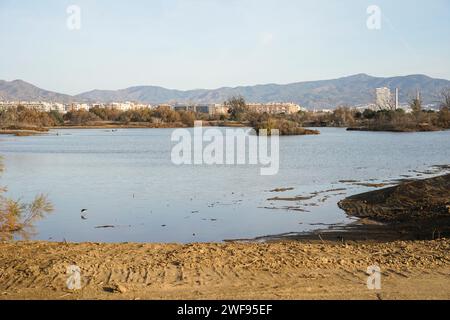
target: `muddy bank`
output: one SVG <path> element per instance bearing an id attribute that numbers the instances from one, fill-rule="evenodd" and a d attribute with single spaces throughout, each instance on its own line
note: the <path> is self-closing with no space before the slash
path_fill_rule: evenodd
<path id="1" fill-rule="evenodd" d="M 382 222 L 369 225 L 362 224 L 348 227 L 347 230 L 330 230 L 329 236 L 344 237 L 358 239 L 394 240 L 399 239 L 434 239 L 442 237 L 450 237 L 450 174 L 421 180 L 407 181 L 392 187 L 351 196 L 339 202 L 338 206 L 351 216 L 362 218 L 362 221 L 369 221 Z"/>
<path id="2" fill-rule="evenodd" d="M 351 224 L 339 225 L 324 225 L 324 228 L 309 232 L 295 233 L 295 232 L 276 235 L 268 235 L 256 238 L 250 241 L 273 241 L 288 240 L 315 241 L 335 241 L 339 242 L 352 241 L 375 241 L 382 242 L 400 240 L 432 240 L 450 236 L 450 173 L 439 176 L 420 180 L 414 179 L 406 179 L 395 186 L 350 196 L 338 202 L 338 206 L 350 217 L 355 217 L 355 221 Z M 448 169 L 448 165 L 434 166 L 429 174 L 434 174 Z M 289 198 L 274 197 L 270 200 L 298 200 L 299 197 Z M 353 179 L 345 182 L 353 183 Z M 241 239 L 246 242 L 251 239 Z"/>
<path id="3" fill-rule="evenodd" d="M 410 222 L 408 223 L 379 223 L 375 221 L 367 219 L 362 219 L 346 225 L 335 224 L 331 225 L 323 225 L 323 228 L 308 232 L 296 232 L 273 235 L 268 235 L 252 239 L 243 239 L 240 241 L 251 241 L 274 242 L 290 240 L 295 241 L 321 243 L 331 242 L 338 243 L 360 242 L 361 243 L 383 243 L 397 241 L 405 241 L 432 240 L 450 237 L 450 218 L 445 219 L 440 219 L 427 223 Z"/>
<path id="4" fill-rule="evenodd" d="M 396 186 L 351 196 L 339 202 L 338 206 L 345 211 L 349 215 L 361 218 L 369 218 L 377 221 L 386 222 L 400 222 L 423 221 L 444 218 L 450 218 L 450 173 L 446 175 L 420 180 L 405 182 Z"/>

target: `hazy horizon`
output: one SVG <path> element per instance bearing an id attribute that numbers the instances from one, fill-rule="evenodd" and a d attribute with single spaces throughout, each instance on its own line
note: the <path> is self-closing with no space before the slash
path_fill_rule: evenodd
<path id="1" fill-rule="evenodd" d="M 60 94 L 65 94 L 74 96 L 97 90 L 102 91 L 115 91 L 127 89 L 131 88 L 144 87 L 159 87 L 164 89 L 182 91 L 182 92 L 200 90 L 216 90 L 224 88 L 228 88 L 251 87 L 267 85 L 278 85 L 282 86 L 297 83 L 333 80 L 355 76 L 364 74 L 370 77 L 379 78 L 392 78 L 396 77 L 417 76 L 424 76 L 439 80 L 443 80 L 450 81 L 450 79 L 440 78 L 435 78 L 425 74 L 411 73 L 411 74 L 384 76 L 378 76 L 361 72 L 361 73 L 339 76 L 335 78 L 320 79 L 314 80 L 310 80 L 298 81 L 287 83 L 260 83 L 239 85 L 229 86 L 224 86 L 209 88 L 194 88 L 182 89 L 171 87 L 166 87 L 150 84 L 140 84 L 130 85 L 126 87 L 118 88 L 93 88 L 86 91 L 80 92 L 73 94 L 57 91 L 49 90 Z M 6 81 L 10 82 L 17 81 L 22 81 L 28 83 L 37 87 L 41 89 L 48 90 L 48 89 L 40 86 L 34 83 L 27 81 L 27 79 L 0 79 L 0 81 Z"/>

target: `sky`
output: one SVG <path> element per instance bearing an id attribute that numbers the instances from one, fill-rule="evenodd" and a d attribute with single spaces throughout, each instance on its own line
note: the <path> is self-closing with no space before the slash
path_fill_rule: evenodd
<path id="1" fill-rule="evenodd" d="M 303 81 L 330 79 L 364 72 L 376 76 L 392 76 L 412 74 L 425 74 L 433 77 L 450 79 L 450 0 L 370 0 L 145 0 L 0 0 L 0 80 L 22 79 L 44 89 L 70 94 L 76 94 L 95 89 L 118 89 L 138 85 L 155 85 L 179 90 L 273 83 L 282 84 Z M 376 5 L 380 12 L 380 28 L 374 28 L 377 16 L 373 11 L 367 12 L 368 6 Z M 79 16 L 66 10 L 73 5 L 80 9 Z"/>

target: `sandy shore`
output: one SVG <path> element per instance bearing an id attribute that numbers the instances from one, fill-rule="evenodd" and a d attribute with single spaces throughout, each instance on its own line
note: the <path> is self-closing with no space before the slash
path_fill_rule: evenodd
<path id="1" fill-rule="evenodd" d="M 0 135 L 12 135 L 20 137 L 30 136 L 46 134 L 47 132 L 47 130 L 25 130 L 27 129 L 21 130 L 8 130 L 0 129 Z"/>
<path id="2" fill-rule="evenodd" d="M 103 244 L 89 243 L 75 244 L 40 242 L 0 243 L 0 299 L 450 299 L 450 240 L 441 239 L 432 241 L 377 243 L 303 243 L 295 241 L 268 243 L 191 244 L 187 245 L 167 244 Z M 74 291 L 68 290 L 66 285 L 68 265 L 76 265 L 80 267 L 83 289 Z M 382 271 L 381 290 L 369 290 L 366 285 L 367 277 L 366 270 L 369 265 L 378 265 Z"/>
<path id="3" fill-rule="evenodd" d="M 318 231 L 304 235 L 266 237 L 264 242 L 238 242 L 195 244 L 144 244 L 130 243 L 116 244 L 98 243 L 0 242 L 0 299 L 450 299 L 450 189 L 450 174 L 402 183 L 396 186 L 351 196 L 338 203 L 348 214 L 361 218 L 357 224 L 341 230 Z M 375 265 L 381 269 L 381 290 L 367 289 L 367 268 Z M 68 290 L 66 282 L 68 278 L 67 269 L 70 265 L 80 269 L 81 290 Z"/>

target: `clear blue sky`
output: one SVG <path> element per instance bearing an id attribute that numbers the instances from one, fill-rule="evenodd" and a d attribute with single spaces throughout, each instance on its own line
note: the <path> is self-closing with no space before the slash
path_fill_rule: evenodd
<path id="1" fill-rule="evenodd" d="M 95 0 L 0 0 L 0 80 L 22 79 L 45 89 L 74 94 L 93 89 L 117 89 L 137 85 L 156 85 L 179 89 L 208 88 L 269 83 L 282 83 L 333 78 L 358 73 L 366 73 L 378 76 L 389 76 L 421 73 L 436 77 L 450 79 L 450 0 L 371 0 L 291 0 Z M 373 31 L 366 28 L 367 6 L 377 4 L 382 12 L 381 30 Z M 81 9 L 81 30 L 71 32 L 66 25 L 68 5 L 77 4 Z"/>

